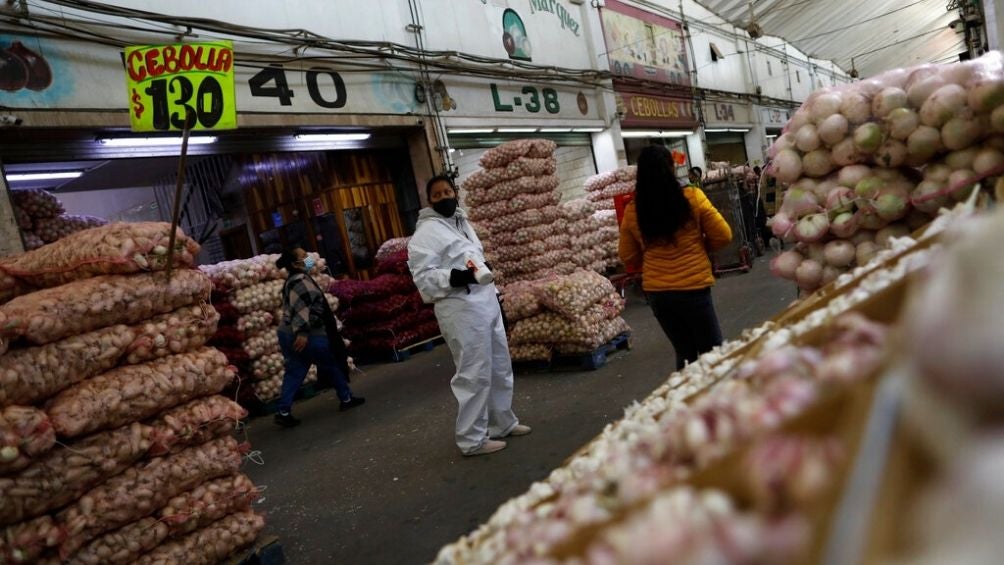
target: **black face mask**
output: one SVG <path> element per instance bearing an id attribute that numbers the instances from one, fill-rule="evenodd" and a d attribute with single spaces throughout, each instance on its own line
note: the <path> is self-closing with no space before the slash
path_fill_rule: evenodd
<path id="1" fill-rule="evenodd" d="M 449 199 L 444 199 L 432 204 L 432 208 L 438 213 L 446 218 L 450 218 L 455 214 L 458 207 L 458 198 L 447 198 Z"/>

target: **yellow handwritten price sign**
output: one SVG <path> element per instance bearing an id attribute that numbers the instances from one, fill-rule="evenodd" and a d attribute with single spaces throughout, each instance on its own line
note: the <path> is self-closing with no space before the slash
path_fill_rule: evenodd
<path id="1" fill-rule="evenodd" d="M 236 113 L 234 87 L 234 56 L 232 42 L 228 41 L 152 46 L 134 46 L 124 49 L 132 131 L 179 131 L 184 129 L 186 115 L 193 114 L 195 118 L 194 130 L 219 130 L 236 128 Z"/>

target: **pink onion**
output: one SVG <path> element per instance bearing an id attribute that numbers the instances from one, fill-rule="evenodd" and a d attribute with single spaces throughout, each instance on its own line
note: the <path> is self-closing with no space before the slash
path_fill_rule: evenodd
<path id="1" fill-rule="evenodd" d="M 900 88 L 890 87 L 882 90 L 872 101 L 872 111 L 874 116 L 878 118 L 883 118 L 895 109 L 906 106 L 908 101 L 907 94 Z"/>
<path id="2" fill-rule="evenodd" d="M 920 124 L 919 117 L 916 112 L 908 108 L 898 108 L 889 113 L 886 120 L 889 130 L 889 135 L 893 138 L 899 140 L 907 140 Z"/>
<path id="3" fill-rule="evenodd" d="M 847 120 L 850 124 L 857 125 L 863 123 L 869 119 L 871 115 L 871 105 L 868 97 L 864 93 L 849 91 L 844 94 L 840 112 Z"/>
<path id="4" fill-rule="evenodd" d="M 866 160 L 865 155 L 858 151 L 855 145 L 853 137 L 847 137 L 835 145 L 832 150 L 832 158 L 835 164 L 842 167 L 861 163 Z"/>
<path id="5" fill-rule="evenodd" d="M 921 108 L 920 115 L 921 122 L 926 125 L 939 128 L 952 118 L 960 114 L 966 103 L 968 97 L 964 88 L 956 84 L 948 84 L 939 88 L 926 100 Z"/>
<path id="6" fill-rule="evenodd" d="M 794 186 L 784 193 L 784 200 L 781 207 L 781 211 L 787 216 L 795 219 L 799 219 L 808 214 L 817 212 L 819 209 L 819 202 L 815 194 L 809 190 Z"/>
<path id="7" fill-rule="evenodd" d="M 796 270 L 803 260 L 802 255 L 795 251 L 791 250 L 782 253 L 772 259 L 770 265 L 772 274 L 779 277 L 790 280 L 795 280 L 795 274 Z"/>
<path id="8" fill-rule="evenodd" d="M 812 291 L 818 288 L 822 281 L 823 267 L 819 262 L 810 259 L 806 259 L 800 263 L 795 273 L 795 278 L 800 288 L 808 291 Z"/>
<path id="9" fill-rule="evenodd" d="M 992 147 L 984 147 L 978 151 L 973 161 L 973 168 L 976 173 L 981 175 L 989 173 L 1004 166 L 1004 152 Z"/>
<path id="10" fill-rule="evenodd" d="M 829 228 L 829 220 L 827 214 L 823 213 L 817 213 L 806 216 L 797 222 L 794 230 L 796 239 L 802 242 L 807 243 L 817 242 L 823 239 L 827 233 Z"/>
<path id="11" fill-rule="evenodd" d="M 835 236 L 841 238 L 850 238 L 857 232 L 859 225 L 856 215 L 852 212 L 843 212 L 836 216 L 830 225 L 830 232 Z"/>
<path id="12" fill-rule="evenodd" d="M 810 116 L 813 123 L 819 124 L 835 113 L 839 112 L 842 102 L 842 98 L 839 92 L 828 92 L 818 96 L 809 103 Z"/>
<path id="13" fill-rule="evenodd" d="M 851 211 L 856 197 L 855 191 L 845 186 L 841 186 L 830 191 L 825 201 L 825 207 L 830 214 L 838 214 Z"/>
<path id="14" fill-rule="evenodd" d="M 855 261 L 856 248 L 853 244 L 845 240 L 835 240 L 826 244 L 824 251 L 826 263 L 834 267 L 846 267 Z"/>
<path id="15" fill-rule="evenodd" d="M 795 134 L 795 140 L 796 146 L 802 153 L 807 153 L 820 147 L 820 139 L 815 125 L 811 124 L 806 124 L 799 129 Z"/>
<path id="16" fill-rule="evenodd" d="M 778 181 L 786 183 L 794 183 L 802 174 L 802 161 L 798 154 L 793 150 L 788 149 L 779 151 L 776 157 L 772 163 L 774 167 L 774 176 Z"/>
<path id="17" fill-rule="evenodd" d="M 791 217 L 786 214 L 782 211 L 777 214 L 770 219 L 769 222 L 773 235 L 783 240 L 787 240 L 790 238 L 794 228 L 794 223 Z"/>
<path id="18" fill-rule="evenodd" d="M 994 79 L 984 79 L 969 88 L 968 103 L 969 107 L 976 111 L 985 113 L 993 111 L 1004 104 L 1004 79 L 998 78 Z"/>
<path id="19" fill-rule="evenodd" d="M 823 177 L 832 172 L 835 166 L 832 159 L 830 152 L 824 149 L 817 149 L 805 155 L 802 160 L 803 173 L 811 177 Z"/>
<path id="20" fill-rule="evenodd" d="M 829 177 L 817 183 L 814 191 L 820 203 L 824 203 L 831 192 L 841 186 L 837 182 L 836 174 L 831 174 Z"/>
<path id="21" fill-rule="evenodd" d="M 820 123 L 817 131 L 819 139 L 829 146 L 834 146 L 846 137 L 849 127 L 849 123 L 846 117 L 838 113 L 830 116 Z"/>
<path id="22" fill-rule="evenodd" d="M 922 162 L 927 161 L 934 157 L 942 147 L 940 130 L 929 126 L 920 125 L 910 135 L 907 140 L 907 150 L 910 157 L 915 158 Z"/>
<path id="23" fill-rule="evenodd" d="M 904 164 L 907 156 L 907 148 L 905 144 L 900 141 L 892 139 L 887 139 L 881 146 L 875 156 L 876 163 L 883 167 L 890 168 L 898 167 Z"/>
<path id="24" fill-rule="evenodd" d="M 861 125 L 855 131 L 853 137 L 855 147 L 859 150 L 866 153 L 873 153 L 878 150 L 882 143 L 882 132 L 881 128 L 878 124 L 869 122 Z"/>
<path id="25" fill-rule="evenodd" d="M 873 242 L 866 241 L 857 244 L 855 258 L 857 266 L 862 266 L 867 264 L 880 250 L 879 246 Z"/>

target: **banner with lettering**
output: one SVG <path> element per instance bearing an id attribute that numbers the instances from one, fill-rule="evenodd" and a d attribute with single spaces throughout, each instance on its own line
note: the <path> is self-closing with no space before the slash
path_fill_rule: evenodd
<path id="1" fill-rule="evenodd" d="M 125 49 L 126 78 L 132 130 L 139 132 L 164 131 L 179 131 L 185 128 L 186 115 L 193 118 L 192 130 L 223 130 L 237 128 L 234 80 L 234 53 L 231 41 L 210 42 L 168 45 L 131 46 Z"/>
<path id="2" fill-rule="evenodd" d="M 618 113 L 622 116 L 620 121 L 622 127 L 634 127 L 658 129 L 694 129 L 697 125 L 697 119 L 693 99 L 675 98 L 645 94 L 623 92 L 617 91 L 617 103 Z"/>
<path id="3" fill-rule="evenodd" d="M 691 85 L 684 33 L 680 23 L 613 0 L 607 0 L 605 7 L 601 9 L 601 18 L 606 48 L 603 54 L 608 60 L 611 72 L 616 76 L 625 76 L 657 82 L 689 86 Z"/>

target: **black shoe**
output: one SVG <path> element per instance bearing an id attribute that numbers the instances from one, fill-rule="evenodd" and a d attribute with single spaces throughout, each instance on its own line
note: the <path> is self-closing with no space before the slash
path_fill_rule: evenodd
<path id="1" fill-rule="evenodd" d="M 293 416 L 292 414 L 285 414 L 277 413 L 274 417 L 274 423 L 280 426 L 289 428 L 297 426 L 301 424 L 301 421 Z"/>
<path id="2" fill-rule="evenodd" d="M 361 405 L 365 404 L 365 399 L 361 397 L 353 397 L 352 399 L 346 402 L 345 401 L 341 402 L 340 411 L 346 411 Z"/>

